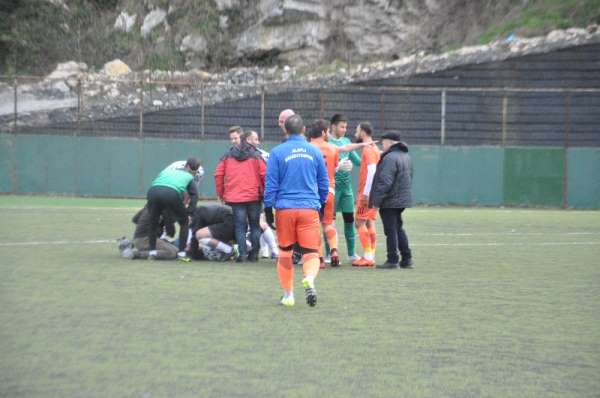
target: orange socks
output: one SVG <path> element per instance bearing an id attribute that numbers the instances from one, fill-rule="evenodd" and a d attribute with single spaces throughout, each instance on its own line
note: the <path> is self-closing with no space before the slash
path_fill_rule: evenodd
<path id="1" fill-rule="evenodd" d="M 319 257 L 318 253 L 308 253 L 303 255 L 303 268 L 304 276 L 310 278 L 315 279 L 318 273 L 320 268 L 320 264 Z"/>
<path id="2" fill-rule="evenodd" d="M 370 241 L 370 246 L 373 252 L 375 252 L 376 246 L 376 241 L 377 235 L 376 228 L 374 225 L 370 225 L 368 226 L 368 230 Z"/>
<path id="3" fill-rule="evenodd" d="M 324 225 L 324 230 L 326 239 L 328 244 L 331 249 L 337 249 L 338 247 L 338 239 L 337 232 L 334 225 L 332 224 L 326 224 L 328 225 Z"/>
<path id="4" fill-rule="evenodd" d="M 277 263 L 277 271 L 280 282 L 282 288 L 285 292 L 289 292 L 293 291 L 293 286 L 294 272 L 292 260 L 292 251 L 280 251 Z M 317 259 L 317 269 L 319 265 L 318 258 Z"/>

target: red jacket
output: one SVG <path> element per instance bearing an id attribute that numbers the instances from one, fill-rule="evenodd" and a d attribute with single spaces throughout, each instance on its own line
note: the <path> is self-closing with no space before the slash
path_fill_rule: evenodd
<path id="1" fill-rule="evenodd" d="M 222 157 L 217 166 L 214 177 L 217 195 L 227 203 L 241 203 L 257 201 L 262 201 L 265 185 L 266 165 L 259 151 L 251 145 L 245 143 L 241 145 L 233 147 Z"/>

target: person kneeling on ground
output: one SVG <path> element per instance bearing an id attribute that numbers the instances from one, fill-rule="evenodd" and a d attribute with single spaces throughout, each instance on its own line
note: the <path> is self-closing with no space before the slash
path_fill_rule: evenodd
<path id="1" fill-rule="evenodd" d="M 119 248 L 122 248 L 121 253 L 123 257 L 131 259 L 148 259 L 150 247 L 151 219 L 150 214 L 146 206 L 134 215 L 132 222 L 136 224 L 132 242 L 127 246 L 123 240 L 119 240 Z M 177 247 L 167 241 L 160 239 L 156 239 L 156 256 L 152 258 L 163 260 L 171 260 L 177 258 Z M 171 217 L 165 217 L 164 212 L 160 219 L 160 223 L 159 232 L 162 233 L 163 229 L 166 230 L 166 234 L 170 236 L 175 236 L 175 228 Z"/>
<path id="2" fill-rule="evenodd" d="M 235 256 L 233 248 L 230 244 L 235 238 L 233 215 L 232 209 L 228 206 L 217 204 L 212 205 L 198 206 L 192 215 L 192 220 L 191 224 L 192 236 L 189 249 L 190 254 L 193 259 L 203 259 L 215 261 L 225 261 L 230 259 Z"/>

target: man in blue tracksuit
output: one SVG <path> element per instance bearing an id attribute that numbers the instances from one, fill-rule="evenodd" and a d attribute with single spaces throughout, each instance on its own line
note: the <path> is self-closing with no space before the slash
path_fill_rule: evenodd
<path id="1" fill-rule="evenodd" d="M 322 154 L 318 148 L 308 143 L 303 135 L 305 128 L 302 119 L 299 115 L 291 115 L 285 122 L 284 128 L 288 136 L 287 140 L 273 149 L 268 160 L 264 200 L 266 220 L 272 227 L 274 220 L 272 208 L 277 209 L 276 229 L 280 252 L 277 264 L 278 275 L 284 294 L 280 304 L 290 307 L 294 305 L 292 250 L 294 243 L 298 244 L 303 254 L 303 269 L 304 273 L 303 286 L 305 290 L 307 304 L 314 307 L 317 298 L 314 282 L 320 268 L 319 251 L 321 240 L 319 210 L 326 201 L 329 190 L 329 180 Z"/>

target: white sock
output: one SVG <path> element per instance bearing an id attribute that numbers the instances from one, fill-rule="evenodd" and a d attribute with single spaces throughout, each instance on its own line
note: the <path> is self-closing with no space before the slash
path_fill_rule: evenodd
<path id="1" fill-rule="evenodd" d="M 277 243 L 275 237 L 271 228 L 267 227 L 263 232 L 262 237 L 269 247 L 272 253 L 278 255 L 279 251 L 277 245 Z"/>
<path id="2" fill-rule="evenodd" d="M 157 250 L 150 250 L 148 253 L 149 256 L 157 256 Z"/>
<path id="3" fill-rule="evenodd" d="M 222 242 L 218 242 L 216 249 L 226 254 L 230 254 L 231 253 L 233 249 L 232 246 L 229 245 Z"/>
<path id="4" fill-rule="evenodd" d="M 181 258 L 182 257 L 186 257 L 187 255 L 188 254 L 184 251 L 181 251 L 177 253 L 177 256 Z"/>
<path id="5" fill-rule="evenodd" d="M 189 245 L 192 239 L 193 233 L 191 227 L 188 231 L 188 233 L 186 245 Z"/>
<path id="6" fill-rule="evenodd" d="M 198 241 L 199 243 L 199 245 L 205 246 L 209 246 L 209 244 L 211 240 L 211 238 L 202 238 Z"/>
<path id="7" fill-rule="evenodd" d="M 370 261 L 374 261 L 375 253 L 370 251 L 369 252 L 365 252 L 363 257 L 367 260 Z"/>
<path id="8" fill-rule="evenodd" d="M 293 298 L 294 296 L 294 295 L 293 291 L 284 291 L 284 298 Z"/>

